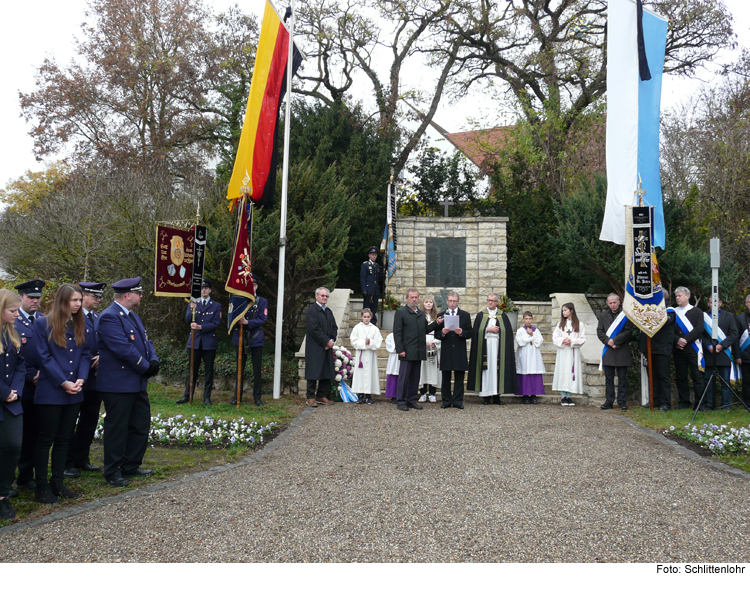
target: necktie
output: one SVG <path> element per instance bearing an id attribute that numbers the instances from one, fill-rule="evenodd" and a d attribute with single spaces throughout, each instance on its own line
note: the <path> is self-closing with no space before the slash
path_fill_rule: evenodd
<path id="1" fill-rule="evenodd" d="M 33 314 L 29 316 L 29 321 L 32 323 L 30 324 L 34 324 L 35 320 L 35 316 Z"/>
<path id="2" fill-rule="evenodd" d="M 202 305 L 205 307 L 207 304 L 207 300 L 203 299 L 205 300 L 202 300 Z"/>

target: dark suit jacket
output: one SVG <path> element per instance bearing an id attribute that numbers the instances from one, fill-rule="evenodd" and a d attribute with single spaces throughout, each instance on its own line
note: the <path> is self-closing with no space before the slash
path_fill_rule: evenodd
<path id="1" fill-rule="evenodd" d="M 738 341 L 738 330 L 734 315 L 726 311 L 719 309 L 718 327 L 724 332 L 726 337 L 722 343 L 722 349 L 731 349 Z M 714 365 L 714 355 L 709 351 L 709 347 L 713 345 L 709 333 L 704 330 L 702 335 L 704 359 L 706 367 Z M 729 367 L 731 362 L 727 354 L 722 351 L 716 354 L 716 366 L 722 366 Z"/>
<path id="2" fill-rule="evenodd" d="M 97 356 L 99 354 L 98 343 L 99 314 L 97 312 L 91 311 L 94 320 L 89 320 L 88 315 L 86 315 L 86 325 L 89 332 L 88 345 L 92 358 Z M 87 391 L 96 391 L 96 377 L 97 369 L 92 367 L 89 371 L 89 376 L 84 385 L 83 389 Z"/>
<path id="3" fill-rule="evenodd" d="M 632 334 L 633 325 L 628 319 L 621 331 L 613 340 L 618 349 L 609 348 L 603 356 L 603 366 L 630 366 L 632 363 L 632 355 L 628 344 Z M 599 315 L 597 330 L 597 336 L 602 343 L 606 346 L 610 339 L 606 333 L 621 310 L 621 307 L 615 314 L 608 308 Z"/>
<path id="4" fill-rule="evenodd" d="M 40 361 L 40 374 L 37 385 L 34 402 L 36 404 L 65 405 L 77 404 L 83 401 L 83 391 L 71 396 L 61 387 L 65 381 L 75 382 L 79 379 L 87 380 L 89 374 L 91 354 L 88 345 L 89 338 L 87 329 L 86 339 L 82 345 L 76 345 L 73 326 L 69 327 L 66 333 L 66 340 L 67 346 L 61 347 L 49 338 L 49 334 L 46 317 L 35 321 L 34 328 L 35 336 L 37 340 L 37 351 Z"/>
<path id="5" fill-rule="evenodd" d="M 459 337 L 453 330 L 444 335 L 442 332 L 445 324 L 438 325 L 434 337 L 442 341 L 441 350 L 440 367 L 441 371 L 467 371 L 469 367 L 467 355 L 467 341 L 472 338 L 473 331 L 472 328 L 471 317 L 469 313 L 458 308 L 459 326 L 462 330 L 462 334 Z M 448 311 L 443 311 L 437 318 L 444 317 Z"/>
<path id="6" fill-rule="evenodd" d="M 244 325 L 245 333 L 243 336 L 243 347 L 250 348 L 261 347 L 264 343 L 264 332 L 261 326 L 266 322 L 268 315 L 268 303 L 266 299 L 260 296 L 256 295 L 254 304 L 247 313 L 245 317 L 248 321 L 248 325 Z M 239 332 L 236 325 L 232 333 L 232 344 L 239 345 Z M 247 341 L 252 336 L 252 343 Z"/>
<path id="7" fill-rule="evenodd" d="M 195 331 L 195 347 L 205 350 L 216 350 L 218 347 L 218 342 L 216 330 L 221 322 L 221 305 L 210 298 L 206 306 L 199 302 L 196 308 L 195 321 L 202 328 Z M 185 322 L 189 324 L 192 322 L 192 311 L 188 303 Z M 191 336 L 188 336 L 187 348 L 191 349 Z"/>
<path id="8" fill-rule="evenodd" d="M 15 348 L 9 340 L 3 340 L 3 352 L 0 356 L 0 395 L 0 400 L 3 406 L 16 416 L 23 412 L 22 407 L 21 398 L 24 387 L 26 370 L 25 362 L 20 352 L 20 348 Z M 4 402 L 10 394 L 11 390 L 16 390 L 19 398 L 12 402 Z M 0 408 L 0 421 L 3 421 L 3 415 L 2 408 Z"/>
<path id="9" fill-rule="evenodd" d="M 674 326 L 673 349 L 673 354 L 683 354 L 692 357 L 697 355 L 690 344 L 697 340 L 700 346 L 700 338 L 703 332 L 703 311 L 696 307 L 694 307 L 685 314 L 687 318 L 694 327 L 686 336 L 676 322 Z M 676 347 L 680 338 L 685 338 L 688 343 L 682 351 Z"/>
<path id="10" fill-rule="evenodd" d="M 39 359 L 36 348 L 36 340 L 34 336 L 33 325 L 20 311 L 19 315 L 15 322 L 15 327 L 21 339 L 21 354 L 24 359 L 26 367 L 25 382 L 22 397 L 27 401 L 33 402 L 36 386 L 33 381 L 39 370 Z M 44 314 L 37 312 L 35 315 L 36 320 L 44 317 Z"/>
<path id="11" fill-rule="evenodd" d="M 147 336 L 140 317 L 132 310 L 128 317 L 118 303 L 114 302 L 99 317 L 99 368 L 97 374 L 97 390 L 101 392 L 130 393 L 143 392 L 147 390 L 147 379 L 142 376 L 148 369 L 151 361 L 158 361 L 153 345 Z"/>
<path id="12" fill-rule="evenodd" d="M 338 328 L 330 307 L 323 308 L 316 302 L 309 307 L 307 314 L 307 321 L 305 357 L 305 379 L 310 380 L 320 380 L 331 379 L 335 378 L 334 353 L 332 348 L 326 350 L 325 347 L 330 339 L 336 341 Z"/>
<path id="13" fill-rule="evenodd" d="M 733 348 L 733 353 L 735 360 L 741 358 L 743 363 L 742 364 L 744 370 L 746 364 L 750 364 L 750 347 L 746 348 L 744 353 L 740 354 L 740 340 L 745 331 L 747 330 L 750 322 L 750 313 L 744 311 L 743 313 L 737 314 L 735 318 L 738 330 L 737 342 Z M 750 373 L 750 367 L 746 370 Z"/>

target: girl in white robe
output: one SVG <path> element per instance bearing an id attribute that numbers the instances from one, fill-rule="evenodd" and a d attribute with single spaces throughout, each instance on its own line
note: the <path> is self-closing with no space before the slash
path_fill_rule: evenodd
<path id="1" fill-rule="evenodd" d="M 538 404 L 537 395 L 544 395 L 543 375 L 545 370 L 540 349 L 543 342 L 543 338 L 539 329 L 533 326 L 533 314 L 527 311 L 523 315 L 524 326 L 518 328 L 516 335 L 517 351 L 517 370 L 518 390 L 516 394 L 522 396 L 522 404 Z"/>
<path id="2" fill-rule="evenodd" d="M 580 347 L 586 342 L 585 325 L 578 320 L 573 303 L 567 303 L 562 306 L 560 323 L 555 327 L 553 334 L 553 343 L 558 348 L 557 352 L 552 389 L 561 392 L 561 406 L 575 406 L 571 394 L 583 394 L 583 378 Z"/>
<path id="3" fill-rule="evenodd" d="M 397 386 L 400 369 L 400 359 L 396 350 L 393 333 L 390 333 L 385 340 L 386 345 L 386 349 L 389 353 L 386 371 L 386 396 L 392 403 L 396 403 L 396 396 Z"/>
<path id="4" fill-rule="evenodd" d="M 356 325 L 350 335 L 351 346 L 355 349 L 354 369 L 352 385 L 352 389 L 358 396 L 358 403 L 373 404 L 372 394 L 380 395 L 380 379 L 377 361 L 377 351 L 382 343 L 382 336 L 377 326 L 371 323 L 372 315 L 369 309 L 365 308 L 361 313 L 361 322 Z"/>
<path id="5" fill-rule="evenodd" d="M 441 341 L 434 338 L 434 330 L 426 335 L 427 353 L 427 359 L 421 363 L 420 382 L 420 390 L 421 396 L 418 402 L 423 403 L 428 401 L 432 403 L 437 403 L 436 395 L 437 389 L 441 388 L 442 384 L 442 374 L 440 370 L 440 355 Z M 428 325 L 437 318 L 437 313 L 434 300 L 431 296 L 427 296 L 423 301 L 422 306 L 422 310 L 425 314 L 426 320 Z"/>

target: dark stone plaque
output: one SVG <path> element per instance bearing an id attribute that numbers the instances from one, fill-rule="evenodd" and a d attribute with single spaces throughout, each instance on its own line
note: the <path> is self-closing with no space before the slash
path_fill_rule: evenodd
<path id="1" fill-rule="evenodd" d="M 426 287 L 466 287 L 466 238 L 426 238 Z"/>

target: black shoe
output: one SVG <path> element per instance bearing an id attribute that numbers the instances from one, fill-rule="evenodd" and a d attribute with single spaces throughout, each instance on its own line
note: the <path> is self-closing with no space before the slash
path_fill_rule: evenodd
<path id="1" fill-rule="evenodd" d="M 105 479 L 110 486 L 117 487 L 124 487 L 129 485 L 130 481 L 126 479 L 119 473 Z"/>
<path id="2" fill-rule="evenodd" d="M 691 404 L 689 403 L 680 402 L 678 405 L 678 410 L 682 410 L 689 409 L 691 408 Z"/>
<path id="3" fill-rule="evenodd" d="M 184 404 L 189 402 L 189 397 L 185 396 L 183 396 L 183 397 L 177 400 L 176 399 L 176 404 Z"/>
<path id="4" fill-rule="evenodd" d="M 237 404 L 237 402 L 235 398 L 234 400 L 230 400 L 228 403 L 228 405 L 232 406 L 236 406 Z M 240 398 L 240 400 L 240 405 L 242 402 Z"/>
<path id="5" fill-rule="evenodd" d="M 599 407 L 603 410 L 609 410 L 613 409 L 613 405 L 608 403 L 606 403 L 602 405 Z"/>
<path id="6" fill-rule="evenodd" d="M 35 489 L 35 500 L 40 503 L 47 504 L 57 504 L 60 502 L 57 496 L 53 494 L 49 487 L 45 486 L 40 486 Z"/>
<path id="7" fill-rule="evenodd" d="M 102 467 L 94 465 L 90 463 L 86 463 L 84 464 L 76 465 L 75 468 L 81 471 L 88 471 L 93 472 L 100 471 Z"/>
<path id="8" fill-rule="evenodd" d="M 407 407 L 420 410 L 423 409 L 423 408 L 424 407 L 417 403 L 407 403 Z"/>
<path id="9" fill-rule="evenodd" d="M 496 405 L 502 405 L 502 403 L 501 399 L 499 395 L 493 395 L 492 398 L 492 403 Z"/>
<path id="10" fill-rule="evenodd" d="M 662 404 L 659 408 L 660 411 L 665 412 L 670 411 L 670 405 L 666 404 Z"/>
<path id="11" fill-rule="evenodd" d="M 75 468 L 71 467 L 64 470 L 64 477 L 67 478 L 77 478 L 80 476 L 80 472 Z"/>
<path id="12" fill-rule="evenodd" d="M 18 487 L 31 491 L 35 490 L 36 488 L 36 484 L 34 480 L 23 481 L 19 480 L 17 482 Z"/>
<path id="13" fill-rule="evenodd" d="M 260 400 L 255 400 L 255 405 L 259 407 L 264 405 L 264 403 Z"/>
<path id="14" fill-rule="evenodd" d="M 8 498 L 17 498 L 19 495 L 18 489 L 11 487 L 10 492 L 8 495 Z"/>
<path id="15" fill-rule="evenodd" d="M 374 402 L 371 395 L 370 396 L 369 394 L 365 396 L 365 404 L 371 405 L 375 403 Z"/>
<path id="16" fill-rule="evenodd" d="M 620 407 L 619 408 L 624 411 L 628 410 L 628 408 L 626 404 L 622 404 L 618 406 Z"/>
<path id="17" fill-rule="evenodd" d="M 15 519 L 16 515 L 15 511 L 10 503 L 9 498 L 5 498 L 0 501 L 0 520 L 10 520 Z"/>
<path id="18" fill-rule="evenodd" d="M 357 404 L 360 404 L 358 405 L 364 404 L 365 400 L 365 399 L 364 395 L 360 394 L 357 394 Z"/>
<path id="19" fill-rule="evenodd" d="M 523 396 L 521 400 L 521 404 L 527 405 L 530 404 L 530 401 L 528 397 L 524 396 Z"/>
<path id="20" fill-rule="evenodd" d="M 463 410 L 464 409 L 464 405 L 462 404 L 454 404 L 453 407 L 459 409 Z"/>
<path id="21" fill-rule="evenodd" d="M 50 487 L 53 494 L 60 499 L 77 499 L 80 495 L 72 491 L 65 486 L 63 481 L 51 480 Z"/>
<path id="22" fill-rule="evenodd" d="M 451 407 L 451 405 L 449 404 L 442 404 L 441 407 L 441 409 L 447 409 Z"/>
<path id="23" fill-rule="evenodd" d="M 204 398 L 203 401 L 204 405 L 208 406 L 212 405 L 210 398 Z"/>
<path id="24" fill-rule="evenodd" d="M 145 469 L 138 467 L 137 469 L 122 472 L 123 476 L 148 476 L 153 473 L 153 469 Z"/>
<path id="25" fill-rule="evenodd" d="M 530 395 L 530 399 L 529 403 L 533 405 L 538 405 L 539 403 L 539 401 L 536 395 L 532 395 L 531 397 Z"/>
<path id="26" fill-rule="evenodd" d="M 399 411 L 408 411 L 411 409 L 406 405 L 398 405 L 398 407 L 397 407 Z"/>
<path id="27" fill-rule="evenodd" d="M 487 397 L 482 397 L 482 405 L 491 405 L 492 403 L 492 398 L 489 396 L 485 396 Z"/>

